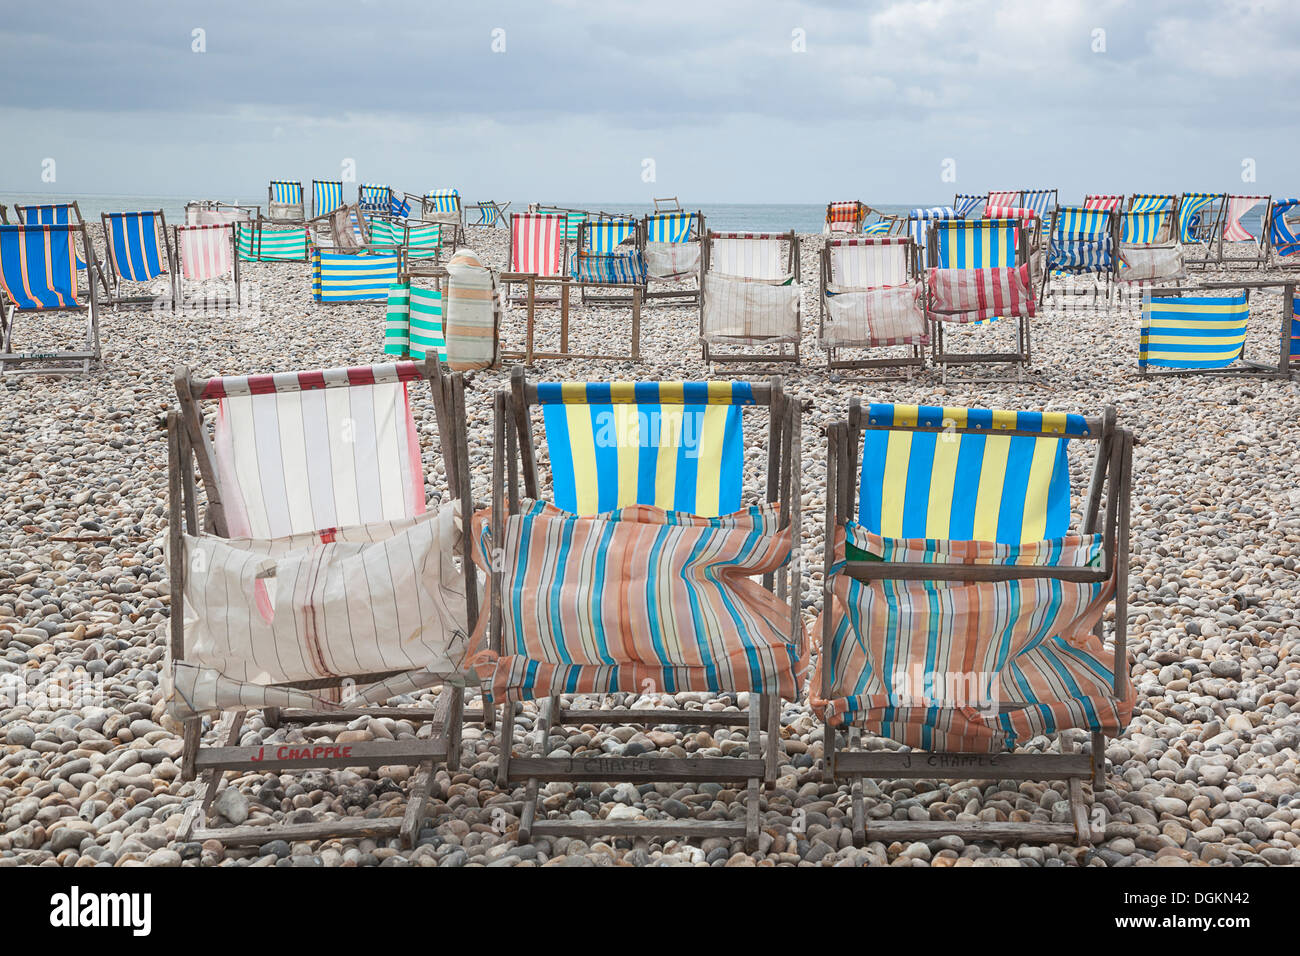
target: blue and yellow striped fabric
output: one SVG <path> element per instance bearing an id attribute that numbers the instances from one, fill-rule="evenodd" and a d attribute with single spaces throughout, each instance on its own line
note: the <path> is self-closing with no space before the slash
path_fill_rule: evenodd
<path id="1" fill-rule="evenodd" d="M 301 182 L 272 180 L 270 184 L 270 194 L 272 203 L 288 205 L 301 205 L 303 201 L 303 187 Z"/>
<path id="2" fill-rule="evenodd" d="M 866 224 L 863 229 L 863 234 L 868 235 L 888 235 L 893 227 L 893 221 L 889 220 L 879 219 L 877 221 Z"/>
<path id="3" fill-rule="evenodd" d="M 1155 366 L 1178 369 L 1215 369 L 1228 367 L 1241 353 L 1245 343 L 1249 311 L 1247 295 L 1244 291 L 1231 296 L 1159 297 L 1146 293 L 1143 298 L 1139 367 Z"/>
<path id="4" fill-rule="evenodd" d="M 343 185 L 342 181 L 325 181 L 313 180 L 314 215 L 318 216 L 327 214 L 344 204 Z"/>
<path id="5" fill-rule="evenodd" d="M 1202 211 L 1215 202 L 1226 199 L 1224 194 L 1184 193 L 1179 202 L 1178 209 L 1179 237 L 1181 242 L 1188 243 L 1207 241 L 1211 238 L 1207 232 L 1200 229 Z"/>
<path id="6" fill-rule="evenodd" d="M 1080 235 L 1099 236 L 1109 232 L 1112 214 L 1106 210 L 1081 206 L 1058 206 L 1054 229 L 1056 235 Z"/>
<path id="7" fill-rule="evenodd" d="M 936 235 L 936 261 L 930 265 L 935 268 L 978 269 L 1013 266 L 1018 265 L 1020 221 L 1011 219 L 980 219 L 976 220 L 942 220 L 931 225 Z"/>
<path id="8" fill-rule="evenodd" d="M 462 210 L 458 190 L 454 189 L 436 189 L 426 193 L 423 198 L 426 204 L 432 212 L 458 214 Z"/>
<path id="9" fill-rule="evenodd" d="M 743 454 L 742 405 L 754 404 L 752 386 L 746 382 L 686 382 L 538 383 L 537 402 L 542 408 L 552 473 L 554 505 L 573 514 L 593 515 L 640 503 L 710 517 L 736 512 L 741 506 Z"/>
<path id="10" fill-rule="evenodd" d="M 313 300 L 325 303 L 386 300 L 391 286 L 397 282 L 399 270 L 400 256 L 396 254 L 325 252 L 313 245 L 312 252 Z"/>
<path id="11" fill-rule="evenodd" d="M 1287 215 L 1300 207 L 1300 198 L 1280 198 L 1273 200 L 1269 220 L 1270 241 L 1274 251 L 1280 257 L 1286 257 L 1300 253 L 1300 238 L 1292 224 L 1287 221 Z"/>
<path id="12" fill-rule="evenodd" d="M 121 279 L 131 281 L 148 281 L 169 271 L 158 241 L 158 216 L 155 212 L 106 213 L 108 251 L 116 272 Z"/>
<path id="13" fill-rule="evenodd" d="M 1070 491 L 1067 451 L 1069 437 L 1088 435 L 1086 420 L 1080 415 L 924 406 L 873 404 L 868 409 L 868 423 L 880 427 L 864 430 L 860 482 L 860 521 L 870 532 L 887 537 L 991 541 L 1011 545 L 1057 537 L 1067 533 L 1070 516 Z M 1005 430 L 1050 432 L 1044 437 L 997 434 Z M 915 426 L 939 429 L 969 427 L 978 432 L 907 430 Z"/>
<path id="14" fill-rule="evenodd" d="M 1136 212 L 1131 211 L 1121 214 L 1121 242 L 1143 244 L 1157 242 L 1164 228 L 1166 213 L 1162 211 Z"/>
<path id="15" fill-rule="evenodd" d="M 682 211 L 655 213 L 646 218 L 647 242 L 675 243 L 685 242 L 691 239 L 695 220 L 695 214 Z"/>
<path id="16" fill-rule="evenodd" d="M 1146 194 L 1139 193 L 1131 195 L 1129 208 L 1129 212 L 1168 212 L 1177 198 L 1171 194 Z"/>
<path id="17" fill-rule="evenodd" d="M 1047 254 L 1047 267 L 1060 272 L 1082 273 L 1107 271 L 1113 267 L 1113 243 L 1111 230 L 1111 213 L 1105 210 L 1081 206 L 1058 206 Z"/>
<path id="18" fill-rule="evenodd" d="M 636 230 L 636 222 L 633 218 L 604 218 L 588 220 L 585 224 L 583 231 L 584 242 L 583 247 L 585 251 L 599 253 L 609 253 L 614 251 L 620 244 L 634 235 Z"/>
<path id="19" fill-rule="evenodd" d="M 15 209 L 19 214 L 20 221 L 24 224 L 35 225 L 63 225 L 76 224 L 80 217 L 74 218 L 72 214 L 74 208 L 71 203 L 62 203 L 58 204 L 16 204 Z M 81 255 L 81 250 L 73 245 L 76 258 L 76 269 L 86 269 L 86 264 Z"/>

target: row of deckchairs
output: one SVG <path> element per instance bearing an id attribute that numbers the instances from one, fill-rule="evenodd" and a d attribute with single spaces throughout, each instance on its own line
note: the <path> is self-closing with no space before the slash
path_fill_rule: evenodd
<path id="1" fill-rule="evenodd" d="M 356 203 L 364 215 L 404 220 L 416 214 L 421 222 L 441 225 L 448 230 L 451 243 L 464 242 L 464 212 L 459 191 L 453 188 L 442 188 L 430 190 L 419 196 L 401 192 L 386 184 L 362 183 L 357 186 Z M 346 204 L 343 181 L 312 180 L 311 216 L 307 215 L 306 193 L 302 181 L 271 180 L 268 185 L 268 202 L 266 219 L 273 223 L 302 223 L 327 217 Z"/>
<path id="2" fill-rule="evenodd" d="M 781 382 L 531 382 L 519 368 L 494 400 L 491 507 L 474 511 L 463 379 L 432 362 L 205 378 L 177 369 L 178 406 L 169 416 L 171 622 L 164 682 L 166 710 L 185 725 L 181 773 L 200 785 L 184 808 L 176 839 L 243 844 L 364 836 L 412 841 L 423 824 L 433 772 L 458 769 L 463 725 L 478 720 L 496 739 L 498 780 L 524 786 L 523 810 L 502 817 L 506 837 L 735 838 L 757 847 L 761 792 L 781 772 L 780 702 L 800 699 L 807 676 L 813 710 L 825 722 L 825 772 L 851 784 L 855 842 L 958 835 L 968 840 L 1088 842 L 1098 838 L 1105 811 L 1088 812 L 1083 785 L 1105 786 L 1105 736 L 1122 733 L 1133 711 L 1126 642 L 1132 436 L 1109 407 L 1098 415 L 852 403 L 827 432 L 825 599 L 811 644 L 802 622 L 802 403 Z M 346 815 L 270 825 L 207 826 L 208 813 L 228 773 L 298 774 L 314 768 L 413 766 L 403 816 Z M 1067 781 L 1067 818 L 1028 825 L 951 815 L 921 822 L 869 812 L 861 783 L 870 776 Z M 549 752 L 552 728 L 581 725 L 745 727 L 728 754 Z M 734 797 L 674 813 L 571 815 L 545 798 L 561 787 L 596 781 L 731 787 Z M 430 734 L 342 744 L 242 743 L 248 711 L 261 709 L 269 726 L 322 725 L 381 715 L 430 725 Z M 443 468 L 426 459 L 409 389 L 429 383 Z M 1073 526 L 1068 445 L 1094 448 L 1091 484 Z M 766 473 L 747 480 L 744 462 L 765 446 Z M 515 740 L 521 707 L 535 708 L 526 740 Z M 478 684 L 483 710 L 467 710 L 463 686 Z M 745 707 L 707 704 L 746 693 Z M 700 705 L 677 705 L 680 693 L 699 694 Z M 441 470 L 446 490 L 424 485 Z"/>

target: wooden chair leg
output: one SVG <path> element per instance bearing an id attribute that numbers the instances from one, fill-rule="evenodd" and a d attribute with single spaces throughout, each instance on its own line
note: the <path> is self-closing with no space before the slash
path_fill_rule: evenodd
<path id="1" fill-rule="evenodd" d="M 774 789 L 778 770 L 780 743 L 780 696 L 768 694 L 762 696 L 763 706 L 763 711 L 766 717 L 767 744 L 766 749 L 767 770 L 765 780 L 766 788 L 770 791 Z"/>
<path id="2" fill-rule="evenodd" d="M 186 808 L 176 835 L 176 842 L 188 842 L 191 835 L 200 823 L 206 824 L 210 808 L 225 774 L 210 769 L 203 772 L 193 802 Z M 241 710 L 233 713 L 222 746 L 233 746 L 237 744 L 246 712 Z"/>
<path id="3" fill-rule="evenodd" d="M 1091 751 L 1093 767 L 1093 775 L 1092 782 L 1095 800 L 1096 793 L 1105 788 L 1106 776 L 1105 768 L 1106 760 L 1105 750 L 1106 746 L 1105 734 L 1101 732 L 1092 732 L 1091 737 Z"/>
<path id="4" fill-rule="evenodd" d="M 424 762 L 420 766 L 410 788 L 402 823 L 399 829 L 399 838 L 401 846 L 406 850 L 414 847 L 416 839 L 427 812 L 427 807 L 434 775 L 432 762 Z"/>
<path id="5" fill-rule="evenodd" d="M 503 704 L 502 725 L 498 736 L 500 741 L 497 780 L 498 786 L 504 789 L 507 785 L 510 758 L 513 745 L 515 706 L 512 701 L 508 700 Z"/>

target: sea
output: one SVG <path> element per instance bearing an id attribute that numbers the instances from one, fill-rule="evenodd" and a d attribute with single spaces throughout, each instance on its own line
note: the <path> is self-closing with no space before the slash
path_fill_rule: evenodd
<path id="1" fill-rule="evenodd" d="M 751 231 L 782 232 L 792 230 L 802 234 L 821 233 L 826 211 L 826 204 L 786 203 L 739 204 L 733 203 L 694 203 L 684 200 L 681 205 L 689 211 L 702 211 L 709 228 L 721 231 Z M 218 195 L 176 196 L 114 194 L 66 194 L 47 192 L 41 194 L 0 192 L 0 204 L 10 207 L 9 222 L 18 221 L 11 209 L 15 204 L 76 201 L 84 219 L 97 222 L 101 213 L 161 209 L 170 224 L 184 223 L 184 209 L 187 202 L 200 199 L 211 199 L 265 207 L 267 195 L 245 196 Z M 634 202 L 565 200 L 547 197 L 538 201 L 549 207 L 641 216 L 653 210 L 652 204 Z M 912 208 L 949 204 L 951 197 L 921 201 L 872 205 L 873 210 L 886 215 L 906 214 Z M 1261 231 L 1264 212 L 1262 204 L 1242 218 L 1243 224 L 1256 236 Z M 527 211 L 529 200 L 511 201 L 508 211 Z M 475 201 L 467 196 L 466 205 Z"/>

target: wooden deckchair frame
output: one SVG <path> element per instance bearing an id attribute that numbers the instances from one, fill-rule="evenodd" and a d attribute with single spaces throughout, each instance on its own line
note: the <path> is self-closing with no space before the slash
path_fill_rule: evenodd
<path id="1" fill-rule="evenodd" d="M 1069 276 L 1092 275 L 1102 278 L 1106 298 L 1109 300 L 1115 280 L 1115 274 L 1118 268 L 1119 224 L 1119 216 L 1117 210 L 1090 209 L 1090 213 L 1102 214 L 1107 218 L 1108 222 L 1105 232 L 1109 234 L 1111 241 L 1111 265 L 1109 269 L 1096 272 L 1065 272 Z M 1043 275 L 1040 282 L 1039 303 L 1043 304 L 1050 289 L 1051 277 L 1057 270 L 1053 269 L 1050 264 L 1053 250 L 1058 237 L 1057 227 L 1063 207 L 1059 204 L 1054 206 L 1050 215 L 1049 226 L 1044 247 L 1043 268 Z M 1088 295 L 1087 290 L 1071 290 L 1071 295 L 1080 296 Z"/>
<path id="2" fill-rule="evenodd" d="M 1215 281 L 1200 283 L 1194 286 L 1181 286 L 1148 290 L 1143 293 L 1142 302 L 1152 295 L 1180 297 L 1185 293 L 1198 294 L 1216 291 L 1243 290 L 1249 308 L 1251 291 L 1281 288 L 1283 299 L 1278 359 L 1274 364 L 1246 358 L 1246 349 L 1249 336 L 1249 324 L 1247 324 L 1247 339 L 1242 344 L 1241 352 L 1235 360 L 1242 364 L 1218 369 L 1176 369 L 1139 367 L 1139 376 L 1155 377 L 1201 375 L 1241 376 L 1290 379 L 1295 369 L 1290 357 L 1291 323 L 1295 316 L 1294 306 L 1298 280 L 1289 280 L 1233 282 L 1229 281 Z"/>
<path id="3" fill-rule="evenodd" d="M 412 846 L 423 821 L 436 765 L 444 761 L 453 772 L 459 764 L 462 723 L 466 718 L 463 689 L 448 681 L 433 708 L 371 707 L 321 711 L 295 708 L 262 708 L 269 726 L 285 722 L 308 724 L 352 720 L 366 715 L 432 723 L 431 737 L 412 741 L 376 740 L 353 744 L 349 755 L 285 760 L 259 756 L 259 748 L 238 745 L 247 709 L 231 709 L 218 746 L 202 746 L 202 717 L 183 721 L 182 779 L 200 779 L 194 799 L 185 810 L 176 838 L 179 842 L 214 840 L 231 845 L 260 845 L 274 840 L 309 841 L 333 836 L 399 838 L 406 847 Z M 227 771 L 297 772 L 319 768 L 416 766 L 403 818 L 356 817 L 308 823 L 206 828 L 202 826 Z M 200 402 L 208 379 L 193 376 L 187 366 L 179 365 L 173 377 L 180 407 L 167 412 L 169 463 L 169 574 L 171 582 L 170 635 L 172 659 L 184 659 L 184 591 L 187 569 L 182 543 L 182 529 L 192 535 L 204 533 L 227 537 L 229 533 L 212 442 L 204 423 Z M 443 372 L 435 356 L 418 365 L 420 375 L 430 386 L 448 485 L 463 517 L 474 513 L 465 422 L 464 375 Z M 468 624 L 471 631 L 478 616 L 478 574 L 468 557 L 471 544 L 471 521 L 463 520 L 459 545 L 463 558 Z M 351 677 L 359 681 L 383 678 L 386 674 L 350 675 L 289 684 L 304 689 L 336 686 Z M 205 502 L 201 518 L 195 476 L 196 464 L 204 486 Z"/>
<path id="4" fill-rule="evenodd" d="M 880 381 L 903 378 L 912 379 L 915 369 L 924 367 L 925 346 L 921 344 L 903 346 L 911 353 L 896 357 L 860 359 L 844 359 L 839 357 L 842 351 L 849 348 L 875 349 L 892 347 L 871 345 L 855 346 L 824 346 L 828 356 L 827 369 L 906 369 L 906 375 L 884 375 L 863 380 Z M 818 332 L 820 341 L 824 334 L 825 317 L 828 311 L 828 287 L 833 281 L 831 246 L 866 245 L 873 237 L 854 235 L 850 237 L 828 237 L 822 248 L 819 258 L 820 270 L 820 283 L 818 301 Z M 920 274 L 918 251 L 914 241 L 908 236 L 906 242 L 907 279 L 924 287 Z"/>
<path id="5" fill-rule="evenodd" d="M 1236 268 L 1251 269 L 1259 269 L 1266 266 L 1268 254 L 1268 240 L 1270 223 L 1269 214 L 1272 203 L 1272 196 L 1241 193 L 1225 193 L 1222 221 L 1218 231 L 1215 261 L 1219 268 L 1227 270 Z M 1255 247 L 1255 255 L 1251 257 L 1230 257 L 1226 255 L 1227 249 L 1248 244 L 1243 240 L 1227 240 L 1224 233 L 1228 225 L 1228 207 L 1233 198 L 1257 200 L 1256 206 L 1262 202 L 1264 210 L 1261 220 L 1261 235 L 1253 240 Z"/>
<path id="6" fill-rule="evenodd" d="M 80 306 L 51 308 L 20 308 L 0 290 L 0 375 L 40 375 L 89 374 L 93 366 L 102 368 L 102 353 L 99 330 L 98 302 L 95 273 L 98 266 L 86 224 L 82 222 L 75 225 L 30 226 L 79 234 L 87 270 L 87 296 Z M 85 313 L 85 335 L 81 349 L 65 349 L 48 351 L 13 352 L 14 326 L 20 314 L 48 314 L 57 312 Z M 43 363 L 47 362 L 69 362 L 77 364 L 42 365 L 31 368 L 20 367 L 26 363 Z M 76 239 L 72 237 L 73 255 L 76 256 Z M 74 270 L 74 284 L 79 270 Z"/>
<path id="7" fill-rule="evenodd" d="M 681 300 L 677 304 L 687 305 L 694 304 L 698 305 L 700 293 L 700 277 L 698 272 L 695 276 L 696 288 L 680 289 L 665 289 L 651 290 L 649 286 L 651 282 L 671 283 L 685 281 L 678 279 L 660 279 L 647 275 L 647 285 L 642 297 L 648 302 L 653 299 L 665 300 L 670 299 Z M 674 213 L 685 212 L 678 203 L 677 208 L 660 209 L 658 203 L 663 200 L 655 200 L 656 206 L 654 212 L 642 217 L 640 224 L 639 247 L 644 255 L 648 243 L 649 225 L 650 220 L 663 213 Z M 702 244 L 706 228 L 706 222 L 703 212 L 698 210 L 689 215 L 696 221 L 692 228 L 695 237 L 685 242 Z M 677 197 L 670 197 L 675 202 Z"/>
<path id="8" fill-rule="evenodd" d="M 1103 837 L 1091 827 L 1083 798 L 1082 781 L 1091 779 L 1094 792 L 1105 785 L 1105 734 L 1093 732 L 1089 752 L 1074 751 L 1073 731 L 1058 732 L 1060 754 L 1004 754 L 909 751 L 864 751 L 857 749 L 861 728 L 855 724 L 847 728 L 848 749 L 840 749 L 841 732 L 826 719 L 825 725 L 825 769 L 828 780 L 851 779 L 854 842 L 934 839 L 943 835 L 957 835 L 968 841 L 1092 842 Z M 1115 575 L 1113 669 L 1113 691 L 1118 698 L 1125 695 L 1129 678 L 1127 662 L 1127 619 L 1130 506 L 1133 433 L 1117 425 L 1114 406 L 1107 406 L 1100 416 L 1086 418 L 1089 434 L 1073 439 L 1098 442 L 1089 489 L 1081 514 L 1081 532 L 1103 534 L 1102 568 L 1058 568 L 1046 566 L 967 565 L 906 562 L 849 561 L 843 572 L 858 580 L 900 580 L 994 581 L 1033 578 L 1102 582 Z M 866 778 L 1067 780 L 1071 819 L 1070 823 L 1026 823 L 866 820 L 862 783 Z M 862 434 L 867 429 L 919 432 L 976 432 L 975 428 L 962 426 L 872 425 L 859 398 L 850 403 L 849 417 L 828 428 L 824 579 L 829 582 L 835 557 L 831 545 L 837 529 L 854 515 Z M 830 604 L 834 599 L 828 582 L 824 591 L 821 642 L 824 655 L 834 635 Z M 834 683 L 828 654 L 823 660 L 819 693 L 824 701 L 832 696 Z M 1061 438 L 1058 432 L 1008 430 L 998 434 Z M 1104 627 L 1099 620 L 1094 632 L 1100 640 Z"/>
<path id="9" fill-rule="evenodd" d="M 1289 256 L 1275 255 L 1276 250 L 1273 244 L 1272 229 L 1275 217 L 1278 213 L 1274 206 L 1274 202 L 1271 198 L 1265 218 L 1264 225 L 1266 246 L 1263 265 L 1265 269 L 1284 271 L 1300 269 L 1300 251 Z M 1291 207 L 1292 214 L 1300 217 L 1300 206 Z M 1285 220 L 1285 213 L 1281 214 Z"/>
<path id="10" fill-rule="evenodd" d="M 205 308 L 210 307 L 220 309 L 228 308 L 233 305 L 237 310 L 241 305 L 242 291 L 238 250 L 234 222 L 221 224 L 221 228 L 228 230 L 232 261 L 231 281 L 233 286 L 233 297 L 227 296 L 211 300 L 205 299 L 200 302 Z M 180 237 L 180 230 L 188 227 L 172 226 L 172 240 L 175 259 L 175 309 L 183 309 L 189 304 L 185 297 L 185 281 L 181 256 Z"/>
<path id="11" fill-rule="evenodd" d="M 1219 261 L 1220 252 L 1215 252 L 1216 244 L 1221 247 L 1222 230 L 1224 226 L 1228 198 L 1226 193 L 1193 194 L 1183 191 L 1177 202 L 1178 219 L 1174 227 L 1181 243 L 1181 216 L 1184 204 L 1191 195 L 1204 195 L 1213 197 L 1210 203 L 1199 212 L 1200 220 L 1193 234 L 1192 242 L 1183 242 L 1185 267 L 1193 267 L 1205 270 Z M 1188 254 L 1188 249 L 1200 249 L 1204 254 L 1194 258 Z"/>
<path id="12" fill-rule="evenodd" d="M 770 789 L 775 783 L 778 764 L 780 701 L 772 694 L 751 694 L 747 711 L 712 711 L 620 708 L 595 710 L 564 706 L 557 695 L 539 704 L 538 727 L 543 753 L 535 757 L 513 757 L 512 748 L 517 700 L 498 701 L 503 709 L 497 782 L 501 788 L 522 781 L 526 789 L 518 836 L 524 844 L 536 836 L 683 836 L 693 839 L 716 837 L 744 838 L 751 853 L 757 847 L 760 780 Z M 644 782 L 734 782 L 745 784 L 745 821 L 663 819 L 648 821 L 582 821 L 537 819 L 539 786 L 552 781 L 610 781 Z M 552 726 L 597 719 L 603 724 L 748 726 L 747 757 L 597 757 L 567 758 L 546 756 L 546 743 Z M 797 553 L 801 536 L 801 401 L 785 394 L 781 378 L 773 376 L 768 383 L 752 385 L 755 406 L 769 408 L 768 455 L 765 501 L 779 504 L 782 527 L 791 526 L 796 555 L 776 573 L 763 576 L 763 585 L 791 604 L 790 633 L 804 655 L 801 618 L 801 568 Z M 510 392 L 498 391 L 495 398 L 492 517 L 493 541 L 502 541 L 505 515 L 519 513 L 521 482 L 524 497 L 538 499 L 540 486 L 530 410 L 537 402 L 537 384 L 528 382 L 521 367 L 512 371 Z M 489 641 L 498 654 L 503 649 L 502 572 L 494 569 L 489 582 Z"/>
<path id="13" fill-rule="evenodd" d="M 142 295 L 122 295 L 121 290 L 124 282 L 132 281 L 120 275 L 113 253 L 113 241 L 109 223 L 113 214 L 101 212 L 101 223 L 105 246 L 105 259 L 107 267 L 105 274 L 106 295 L 104 304 L 116 309 L 119 305 L 154 307 L 160 300 L 158 296 Z M 159 209 L 142 211 L 142 213 L 151 213 L 155 218 L 155 229 L 160 237 L 160 250 L 165 256 L 164 262 L 171 288 L 169 301 L 174 310 L 178 297 L 178 262 L 176 250 L 172 244 L 173 234 L 167 228 L 164 211 Z"/>
<path id="14" fill-rule="evenodd" d="M 796 287 L 802 284 L 799 237 L 793 229 L 786 232 L 725 232 L 710 230 L 702 234 L 699 288 L 699 324 L 703 358 L 705 362 L 758 363 L 788 363 L 798 366 L 800 359 L 803 311 L 802 293 L 797 300 L 795 324 L 796 332 L 795 342 L 776 342 L 778 349 L 777 353 L 733 352 L 718 352 L 715 345 L 706 341 L 704 323 L 706 304 L 705 279 L 710 270 L 712 245 L 715 239 L 779 240 L 788 242 L 787 271 Z"/>
<path id="15" fill-rule="evenodd" d="M 1017 352 L 956 353 L 946 351 L 944 343 L 944 328 L 946 324 L 932 309 L 928 273 L 938 260 L 938 223 L 965 222 L 979 222 L 983 220 L 938 220 L 932 222 L 927 230 L 926 285 L 926 314 L 932 325 L 931 361 L 940 371 L 941 383 L 946 384 L 948 365 L 1010 364 L 1015 366 L 1015 379 L 999 376 L 979 377 L 969 380 L 976 382 L 1023 382 L 1023 370 L 1032 360 L 1029 317 L 1022 315 L 1013 317 L 1017 324 Z M 1029 293 L 1034 294 L 1033 258 L 1030 252 L 1029 232 L 1024 220 L 1017 220 L 1017 256 L 1013 266 L 1017 268 L 1029 264 Z M 999 317 L 999 321 L 1006 321 L 1005 317 Z"/>
<path id="16" fill-rule="evenodd" d="M 494 228 L 502 223 L 506 215 L 506 211 L 511 204 L 509 201 L 502 203 L 490 200 L 470 204 L 464 207 L 463 211 L 477 210 L 479 214 L 479 222 L 471 224 L 473 225 L 489 228 Z M 491 222 L 488 221 L 489 215 L 493 217 Z"/>
<path id="17" fill-rule="evenodd" d="M 654 212 L 665 212 L 684 211 L 682 206 L 677 196 L 669 197 L 656 197 L 652 199 Z"/>
<path id="18" fill-rule="evenodd" d="M 306 206 L 307 200 L 302 181 L 284 180 L 271 180 L 268 185 L 267 219 L 272 222 L 281 223 L 302 223 L 307 219 L 306 212 Z M 296 204 L 282 204 L 274 201 L 274 188 L 276 184 L 297 185 L 301 201 Z"/>
<path id="19" fill-rule="evenodd" d="M 430 208 L 435 199 L 429 194 L 420 196 L 421 206 L 421 222 L 428 224 L 437 223 L 450 232 L 450 244 L 452 253 L 460 245 L 466 241 L 464 216 L 465 210 L 463 199 L 456 191 L 456 221 L 452 223 L 444 219 L 428 218 L 430 216 L 446 216 L 448 213 L 440 213 Z"/>
<path id="20" fill-rule="evenodd" d="M 238 253 L 238 227 L 242 225 L 252 229 L 249 248 L 253 257 L 250 261 L 261 263 L 309 262 L 312 243 L 312 239 L 309 224 L 305 222 L 297 223 L 279 223 L 260 216 L 254 220 L 234 223 L 236 230 L 237 255 Z M 262 258 L 262 239 L 264 231 L 296 231 L 301 228 L 306 231 L 307 239 L 302 257 L 290 259 L 282 258 Z M 288 225 L 291 229 L 268 229 L 268 227 Z"/>
<path id="21" fill-rule="evenodd" d="M 645 297 L 645 286 L 638 284 L 588 282 L 580 280 L 577 276 L 577 264 L 589 258 L 598 258 L 605 254 L 589 250 L 587 246 L 587 235 L 590 226 L 613 220 L 632 223 L 632 244 L 629 248 L 639 251 L 644 249 L 641 221 L 632 215 L 614 214 L 600 212 L 580 222 L 574 251 L 573 287 L 579 290 L 581 304 L 632 305 L 637 312 L 635 323 L 639 329 L 640 306 Z M 625 295 L 589 295 L 588 289 L 609 290 L 626 289 L 631 291 Z"/>

